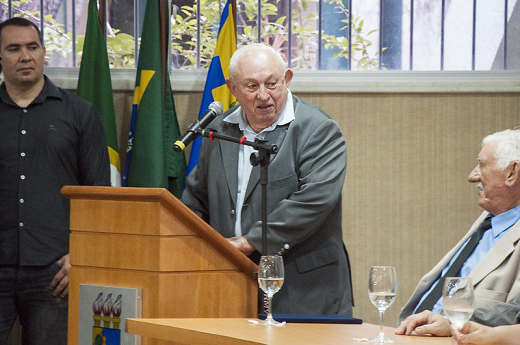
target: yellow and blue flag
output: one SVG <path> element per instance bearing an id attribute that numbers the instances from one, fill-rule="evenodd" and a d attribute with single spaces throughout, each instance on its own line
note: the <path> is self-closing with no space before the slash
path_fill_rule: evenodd
<path id="1" fill-rule="evenodd" d="M 235 13 L 233 0 L 228 0 L 224 8 L 222 13 L 216 47 L 213 56 L 208 73 L 205 85 L 203 97 L 199 114 L 199 117 L 206 111 L 212 102 L 217 101 L 222 103 L 224 111 L 228 110 L 236 100 L 229 90 L 226 85 L 226 78 L 229 78 L 229 62 L 232 55 L 236 49 Z M 200 148 L 201 138 L 199 137 L 193 142 L 192 146 L 187 171 L 188 175 L 198 163 Z"/>

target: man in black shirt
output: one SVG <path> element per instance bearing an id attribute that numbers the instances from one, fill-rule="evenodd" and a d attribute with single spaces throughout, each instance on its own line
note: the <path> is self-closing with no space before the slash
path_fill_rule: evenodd
<path id="1" fill-rule="evenodd" d="M 18 314 L 22 326 L 24 344 L 67 344 L 68 275 L 69 267 L 69 202 L 59 191 L 65 185 L 110 185 L 110 173 L 108 153 L 102 125 L 98 114 L 90 103 L 55 86 L 43 73 L 45 53 L 41 32 L 35 24 L 23 18 L 12 18 L 0 24 L 0 66 L 3 71 L 4 81 L 0 88 L 0 343 L 4 343 Z"/>

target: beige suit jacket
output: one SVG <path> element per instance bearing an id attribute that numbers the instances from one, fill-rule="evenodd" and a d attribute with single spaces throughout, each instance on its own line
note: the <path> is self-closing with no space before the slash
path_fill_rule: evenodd
<path id="1" fill-rule="evenodd" d="M 507 232 L 475 267 L 471 272 L 468 277 L 472 278 L 475 291 L 475 307 L 490 308 L 494 305 L 500 302 L 511 302 L 515 297 L 520 295 L 520 249 L 517 250 L 519 244 L 520 234 L 520 220 L 510 228 Z M 422 277 L 410 299 L 401 311 L 399 321 L 404 320 L 407 316 L 411 315 L 425 292 L 426 292 L 439 276 L 441 272 L 458 250 L 466 241 L 481 223 L 489 212 L 483 212 L 481 216 L 477 219 L 468 232 L 457 244 L 454 248 L 450 250 L 432 270 Z"/>

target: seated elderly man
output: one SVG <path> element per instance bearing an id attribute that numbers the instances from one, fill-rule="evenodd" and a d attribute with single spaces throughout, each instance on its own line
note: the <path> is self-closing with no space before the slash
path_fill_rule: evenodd
<path id="1" fill-rule="evenodd" d="M 512 302 L 514 298 L 520 294 L 520 250 L 516 250 L 520 237 L 520 151 L 520 130 L 507 130 L 487 136 L 482 143 L 482 148 L 478 156 L 478 164 L 469 175 L 468 180 L 477 184 L 479 199 L 478 203 L 485 211 L 473 225 L 470 230 L 452 250 L 428 273 L 422 278 L 411 298 L 402 310 L 400 317 L 401 323 L 395 333 L 408 335 L 412 333 L 446 336 L 451 334 L 449 323 L 439 315 L 442 309 L 442 289 L 444 278 L 450 276 L 470 277 L 474 286 L 476 307 L 489 309 L 501 302 Z M 474 316 L 485 315 L 485 309 L 478 309 Z"/>

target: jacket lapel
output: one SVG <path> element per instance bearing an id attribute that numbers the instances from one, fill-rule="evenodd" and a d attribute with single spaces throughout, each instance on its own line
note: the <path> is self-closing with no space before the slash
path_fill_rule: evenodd
<path id="1" fill-rule="evenodd" d="M 238 157 L 239 145 L 235 143 L 230 142 L 223 140 L 219 140 L 219 146 L 221 151 L 222 163 L 224 168 L 225 174 L 225 179 L 227 182 L 230 194 L 235 206 L 237 202 L 238 178 Z M 241 138 L 241 133 L 237 126 L 230 126 L 230 129 L 226 131 L 223 134 L 238 138 Z"/>
<path id="2" fill-rule="evenodd" d="M 520 222 L 516 222 L 507 232 L 491 249 L 473 269 L 469 276 L 471 277 L 474 285 L 478 284 L 483 279 L 491 272 L 499 266 L 515 249 L 514 245 L 520 238 Z"/>

